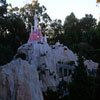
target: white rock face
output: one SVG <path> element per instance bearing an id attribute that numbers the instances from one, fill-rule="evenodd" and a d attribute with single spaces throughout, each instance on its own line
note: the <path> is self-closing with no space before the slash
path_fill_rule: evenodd
<path id="1" fill-rule="evenodd" d="M 56 66 L 58 61 L 68 62 L 70 61 L 74 61 L 76 65 L 77 63 L 77 56 L 70 50 L 65 46 L 61 46 L 60 43 L 53 46 L 52 47 L 50 46 L 46 43 L 39 42 L 35 41 L 31 41 L 33 42 L 30 42 L 24 45 L 19 48 L 17 53 L 15 57 L 16 58 L 19 54 L 24 53 L 26 56 L 26 60 L 34 67 L 40 71 L 38 71 L 39 73 L 41 87 L 43 91 L 46 91 L 48 87 L 50 87 L 54 89 L 54 87 L 56 87 L 59 82 L 57 72 L 56 73 L 57 66 Z"/>
<path id="2" fill-rule="evenodd" d="M 84 64 L 88 67 L 87 68 L 92 71 L 92 69 L 97 69 L 98 67 L 98 63 L 94 62 L 91 60 L 87 60 L 83 62 L 85 63 Z"/>
<path id="3" fill-rule="evenodd" d="M 3 100 L 39 100 L 43 100 L 42 93 L 40 92 L 45 91 L 46 91 L 48 87 L 52 89 L 53 90 L 55 90 L 57 85 L 59 84 L 59 79 L 57 71 L 57 64 L 59 61 L 64 63 L 72 61 L 76 62 L 75 63 L 76 66 L 78 58 L 76 54 L 75 54 L 65 46 L 59 43 L 54 44 L 56 45 L 50 46 L 46 42 L 44 43 L 36 41 L 31 41 L 33 42 L 27 42 L 29 43 L 25 44 L 18 48 L 17 54 L 15 56 L 12 62 L 4 66 L 1 66 L 0 71 L 0 99 L 3 98 Z M 89 66 L 93 66 L 92 67 L 96 66 L 98 65 L 90 61 L 85 61 L 84 63 L 90 68 Z M 3 89 L 3 92 L 1 92 L 2 91 Z M 24 60 L 21 60 L 22 59 Z M 9 94 L 11 95 L 8 95 Z"/>
<path id="4" fill-rule="evenodd" d="M 27 62 L 20 59 L 16 59 L 18 60 L 14 60 L 8 64 L 4 66 L 0 67 L 0 100 L 43 100 L 42 94 L 41 92 L 40 85 L 38 77 L 38 74 L 35 68 L 34 69 L 34 65 L 32 66 Z"/>

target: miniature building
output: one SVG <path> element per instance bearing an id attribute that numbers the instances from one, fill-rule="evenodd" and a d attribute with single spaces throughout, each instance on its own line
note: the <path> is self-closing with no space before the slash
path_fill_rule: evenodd
<path id="1" fill-rule="evenodd" d="M 57 64 L 57 73 L 60 81 L 63 77 L 65 81 L 70 82 L 71 82 L 71 76 L 74 71 L 75 67 L 76 66 L 72 66 L 63 64 Z"/>
<path id="2" fill-rule="evenodd" d="M 34 41 L 34 40 L 43 42 L 47 42 L 46 35 L 43 37 L 41 30 L 41 26 L 40 28 L 38 20 L 38 16 L 39 15 L 35 14 L 34 19 L 34 26 L 31 26 L 31 33 L 29 39 L 29 41 Z M 33 30 L 33 28 L 34 28 L 34 29 Z"/>

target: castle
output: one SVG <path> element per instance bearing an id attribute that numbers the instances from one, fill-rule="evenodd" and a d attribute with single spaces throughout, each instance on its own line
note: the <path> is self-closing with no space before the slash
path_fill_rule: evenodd
<path id="1" fill-rule="evenodd" d="M 35 12 L 34 21 L 34 26 L 31 25 L 31 33 L 29 39 L 29 41 L 36 41 L 47 42 L 46 35 L 43 37 L 41 30 L 41 26 L 39 24 L 38 20 L 38 16 Z"/>

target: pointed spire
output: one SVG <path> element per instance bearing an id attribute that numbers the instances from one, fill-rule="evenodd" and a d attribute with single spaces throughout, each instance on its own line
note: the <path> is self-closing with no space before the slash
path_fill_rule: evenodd
<path id="1" fill-rule="evenodd" d="M 46 33 L 44 37 L 44 42 L 47 43 Z"/>
<path id="2" fill-rule="evenodd" d="M 38 27 L 38 23 L 39 25 L 38 19 L 36 14 L 36 10 L 35 12 L 34 19 L 34 29 L 35 31 Z"/>

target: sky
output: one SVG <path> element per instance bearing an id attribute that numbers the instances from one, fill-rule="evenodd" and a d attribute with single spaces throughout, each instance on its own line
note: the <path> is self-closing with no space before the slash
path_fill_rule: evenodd
<path id="1" fill-rule="evenodd" d="M 100 10 L 100 5 L 99 3 L 97 8 L 96 4 L 97 6 L 96 1 L 97 0 L 38 0 L 40 4 L 40 5 L 44 5 L 47 9 L 47 12 L 51 18 L 51 19 L 55 20 L 53 19 L 61 19 L 63 23 L 64 21 L 66 16 L 70 15 L 71 12 L 73 12 L 78 19 L 79 17 L 79 19 L 85 16 L 85 14 L 92 14 L 94 18 L 96 18 L 99 22 Z M 21 7 L 25 5 L 25 4 L 30 2 L 33 0 L 7 0 L 7 3 L 11 3 L 14 8 L 16 6 Z"/>

